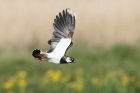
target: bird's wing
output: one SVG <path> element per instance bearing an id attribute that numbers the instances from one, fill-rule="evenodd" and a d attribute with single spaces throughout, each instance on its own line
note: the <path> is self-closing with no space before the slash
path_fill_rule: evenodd
<path id="1" fill-rule="evenodd" d="M 51 45 L 49 50 L 48 53 L 53 53 L 61 55 L 64 55 L 66 50 L 70 47 L 69 46 L 71 47 L 71 44 L 74 31 L 75 28 L 76 18 L 75 14 L 68 8 L 68 10 L 67 8 L 65 12 L 64 9 L 62 13 L 59 13 L 59 17 L 57 14 L 56 19 L 54 19 L 54 23 L 53 24 L 55 31 L 53 32 L 53 36 L 51 40 L 47 41 L 49 42 L 47 43 Z"/>
<path id="2" fill-rule="evenodd" d="M 49 50 L 48 53 L 52 52 L 54 48 L 55 48 L 58 42 L 52 42 L 50 39 L 48 42 L 49 45 L 51 45 L 51 42 L 54 43 L 52 45 L 54 45 L 50 47 L 55 47 L 50 49 L 53 49 L 51 50 Z M 66 48 L 65 55 L 66 55 L 67 50 L 71 47 L 73 46 L 73 42 L 71 42 L 67 49 Z"/>

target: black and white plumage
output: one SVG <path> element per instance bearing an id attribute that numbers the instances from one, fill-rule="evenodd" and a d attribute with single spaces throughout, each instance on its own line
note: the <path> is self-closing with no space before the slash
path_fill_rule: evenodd
<path id="1" fill-rule="evenodd" d="M 32 54 L 34 58 L 38 58 L 41 61 L 45 61 L 52 62 L 57 64 L 68 63 L 74 62 L 74 58 L 67 56 L 66 55 L 67 50 L 73 45 L 72 40 L 72 39 L 74 32 L 76 21 L 76 16 L 74 12 L 72 12 L 68 7 L 68 10 L 67 8 L 65 12 L 64 9 L 62 13 L 59 13 L 59 17 L 57 14 L 56 19 L 54 19 L 54 21 L 53 26 L 55 31 L 53 32 L 53 36 L 51 40 L 48 41 L 49 46 L 50 44 L 50 49 L 46 52 L 42 52 L 41 50 L 35 49 L 32 53 Z"/>

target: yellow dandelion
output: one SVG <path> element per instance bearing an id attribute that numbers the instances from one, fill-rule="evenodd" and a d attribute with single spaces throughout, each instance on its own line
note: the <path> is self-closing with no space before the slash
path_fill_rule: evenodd
<path id="1" fill-rule="evenodd" d="M 125 86 L 129 84 L 129 76 L 128 75 L 124 75 L 122 78 L 122 84 Z"/>
<path id="2" fill-rule="evenodd" d="M 44 84 L 48 84 L 51 80 L 52 76 L 53 76 L 54 72 L 53 70 L 48 70 L 47 72 L 46 70 L 45 76 L 42 81 Z"/>
<path id="3" fill-rule="evenodd" d="M 83 89 L 83 81 L 81 80 L 80 79 L 77 83 L 76 88 L 75 86 L 76 91 L 82 91 Z"/>
<path id="4" fill-rule="evenodd" d="M 55 71 L 53 76 L 52 77 L 52 81 L 56 82 L 59 81 L 60 81 L 60 80 L 62 76 L 62 75 L 61 71 L 57 70 L 58 71 Z"/>
<path id="5" fill-rule="evenodd" d="M 6 89 L 10 89 L 14 87 L 14 83 L 12 82 L 5 82 L 3 85 L 4 88 Z"/>
<path id="6" fill-rule="evenodd" d="M 93 77 L 92 79 L 92 83 L 96 85 L 100 85 L 100 81 L 97 77 Z"/>
<path id="7" fill-rule="evenodd" d="M 80 92 L 81 91 L 84 89 L 83 79 L 81 77 L 77 76 L 76 77 L 74 81 L 69 83 L 69 87 L 74 89 L 75 90 Z"/>
<path id="8" fill-rule="evenodd" d="M 10 89 L 14 87 L 15 83 L 15 78 L 10 76 L 11 77 L 6 78 L 9 79 L 7 81 L 3 83 L 3 87 L 6 89 Z"/>
<path id="9" fill-rule="evenodd" d="M 47 76 L 45 77 L 52 77 L 54 75 L 54 71 L 52 70 L 48 70 L 45 75 Z"/>
<path id="10" fill-rule="evenodd" d="M 17 81 L 17 85 L 20 87 L 24 87 L 23 88 L 27 86 L 27 83 L 25 79 L 21 79 Z"/>
<path id="11" fill-rule="evenodd" d="M 16 74 L 17 77 L 20 78 L 25 78 L 26 76 L 26 72 L 24 71 L 18 71 Z"/>
<path id="12" fill-rule="evenodd" d="M 74 82 L 70 82 L 69 85 L 70 88 L 72 88 L 77 91 L 82 91 L 83 89 L 83 82 L 81 82 L 77 81 L 79 82 L 75 81 Z"/>
<path id="13" fill-rule="evenodd" d="M 70 88 L 74 88 L 76 84 L 75 82 L 70 82 L 69 85 Z"/>
<path id="14" fill-rule="evenodd" d="M 6 93 L 15 93 L 11 90 L 10 90 Z"/>
<path id="15" fill-rule="evenodd" d="M 136 83 L 138 87 L 139 85 L 140 87 L 140 81 L 139 81 Z"/>
<path id="16" fill-rule="evenodd" d="M 45 80 L 44 82 L 52 81 L 55 82 L 61 81 L 62 75 L 61 71 L 59 70 L 53 71 L 55 70 L 50 70 L 46 72 L 44 80 Z M 49 80 L 46 81 L 47 78 Z"/>

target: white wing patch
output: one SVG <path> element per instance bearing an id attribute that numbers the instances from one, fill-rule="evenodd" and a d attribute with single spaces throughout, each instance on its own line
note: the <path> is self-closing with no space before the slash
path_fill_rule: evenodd
<path id="1" fill-rule="evenodd" d="M 70 44 L 71 42 L 71 38 L 62 38 L 57 45 L 52 53 L 56 54 L 60 56 L 64 56 L 66 50 Z"/>

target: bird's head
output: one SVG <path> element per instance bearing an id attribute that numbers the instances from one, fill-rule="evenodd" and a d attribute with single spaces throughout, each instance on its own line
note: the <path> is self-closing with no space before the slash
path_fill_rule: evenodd
<path id="1" fill-rule="evenodd" d="M 60 64 L 73 63 L 75 61 L 73 57 L 63 56 L 60 60 Z"/>
<path id="2" fill-rule="evenodd" d="M 72 57 L 66 57 L 66 62 L 74 62 L 74 58 Z"/>

